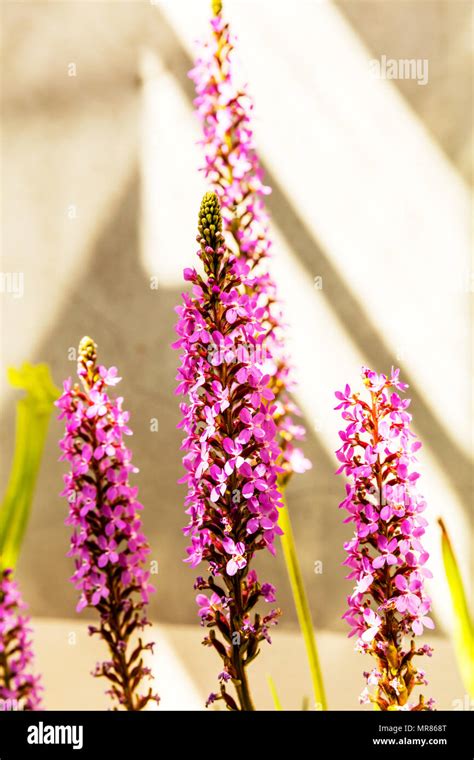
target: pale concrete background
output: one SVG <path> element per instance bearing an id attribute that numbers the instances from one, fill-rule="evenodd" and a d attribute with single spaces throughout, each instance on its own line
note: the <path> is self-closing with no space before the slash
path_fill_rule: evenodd
<path id="1" fill-rule="evenodd" d="M 289 3 L 231 0 L 225 6 L 240 40 L 240 55 L 256 99 L 256 132 L 274 192 L 269 201 L 277 247 L 274 265 L 287 309 L 308 435 L 305 451 L 314 469 L 290 483 L 289 499 L 302 566 L 317 627 L 341 631 L 348 583 L 344 581 L 342 542 L 350 535 L 337 506 L 343 494 L 343 481 L 334 477 L 338 419 L 332 411 L 334 388 L 357 381 L 359 365 L 368 362 L 381 372 L 399 363 L 409 380 L 417 429 L 427 447 L 422 456 L 423 488 L 431 504 L 431 518 L 443 513 L 458 545 L 465 575 L 469 569 L 471 520 L 470 301 L 472 281 L 469 253 L 469 195 L 472 155 L 471 133 L 472 81 L 469 44 L 471 3 L 460 1 L 302 3 L 297 15 Z M 195 169 L 199 165 L 198 130 L 191 110 L 192 86 L 186 76 L 195 38 L 206 33 L 207 1 L 115 2 L 4 3 L 1 10 L 4 30 L 2 210 L 4 219 L 2 271 L 24 271 L 26 292 L 21 300 L 2 294 L 2 365 L 47 360 L 58 384 L 75 369 L 67 354 L 84 333 L 94 335 L 104 364 L 117 364 L 124 379 L 120 389 L 132 414 L 133 446 L 146 528 L 160 570 L 151 612 L 155 621 L 196 624 L 192 571 L 181 561 L 186 543 L 182 536 L 184 491 L 176 482 L 181 475 L 179 416 L 174 390 L 177 356 L 169 347 L 182 285 L 180 271 L 193 259 L 196 209 L 204 186 Z M 53 420 L 18 575 L 33 615 L 72 618 L 76 600 L 67 552 L 69 531 L 62 525 L 67 506 L 58 498 L 64 466 L 56 462 L 61 426 Z M 430 79 L 425 88 L 408 81 L 368 82 L 367 63 L 380 56 L 430 58 Z M 277 558 L 259 557 L 262 575 L 277 584 L 282 633 L 293 631 L 296 623 L 281 553 Z M 2 372 L 1 483 L 6 483 L 13 438 L 13 397 Z M 437 572 L 436 596 L 442 627 L 449 617 L 443 577 Z M 428 539 L 439 572 L 438 532 L 433 528 Z M 159 433 L 150 433 L 150 418 L 159 418 Z M 315 276 L 323 276 L 322 293 L 312 287 Z M 154 274 L 161 280 L 158 292 L 148 287 Z M 313 573 L 315 560 L 323 561 L 323 575 Z M 75 63 L 78 76 L 68 77 L 68 64 Z M 67 218 L 72 204 L 77 218 Z"/>
<path id="2" fill-rule="evenodd" d="M 44 674 L 45 708 L 51 710 L 100 710 L 110 708 L 109 697 L 104 694 L 107 687 L 104 679 L 90 678 L 90 672 L 103 655 L 102 642 L 88 636 L 84 623 L 53 619 L 36 619 L 34 623 L 38 670 Z M 156 643 L 155 653 L 146 660 L 155 677 L 155 686 L 160 696 L 159 710 L 202 710 L 210 692 L 215 690 L 218 664 L 213 652 L 199 644 L 203 631 L 198 626 L 156 625 L 147 631 L 147 639 Z M 267 678 L 271 674 L 284 710 L 301 710 L 304 698 L 310 710 L 316 709 L 302 639 L 294 632 L 277 631 L 272 638 L 272 645 L 263 647 L 260 655 L 252 664 L 251 673 L 252 693 L 257 709 L 272 710 L 274 706 Z M 372 709 L 370 705 L 358 706 L 358 697 L 364 686 L 362 671 L 367 665 L 367 658 L 353 652 L 344 635 L 339 633 L 320 632 L 318 640 L 329 708 L 335 710 Z M 436 658 L 426 658 L 423 664 L 430 686 L 417 690 L 436 699 L 437 710 L 469 709 L 470 703 L 460 682 L 450 644 L 428 635 L 426 642 L 436 646 Z M 218 701 L 213 709 L 224 709 Z M 67 683 L 63 675 L 66 671 L 68 675 Z M 149 709 L 157 709 L 154 702 Z"/>

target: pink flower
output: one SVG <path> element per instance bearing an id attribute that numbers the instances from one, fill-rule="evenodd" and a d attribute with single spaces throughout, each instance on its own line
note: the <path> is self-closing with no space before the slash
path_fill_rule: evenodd
<path id="1" fill-rule="evenodd" d="M 304 455 L 301 449 L 295 448 L 289 446 L 287 450 L 288 452 L 287 461 L 291 467 L 292 471 L 296 473 L 303 473 L 308 470 L 312 468 L 311 462 Z"/>
<path id="2" fill-rule="evenodd" d="M 203 559 L 203 555 L 205 548 L 205 543 L 201 537 L 192 537 L 192 546 L 187 548 L 186 551 L 189 557 L 184 561 L 190 563 L 191 567 L 196 567 Z"/>
<path id="3" fill-rule="evenodd" d="M 95 606 L 99 605 L 102 600 L 107 598 L 110 594 L 110 590 L 107 584 L 107 578 L 105 574 L 95 574 L 94 577 L 92 589 L 91 603 Z M 86 606 L 87 604 L 87 598 L 86 600 Z"/>
<path id="4" fill-rule="evenodd" d="M 243 542 L 236 543 L 230 539 L 222 542 L 226 552 L 231 555 L 231 559 L 227 562 L 226 571 L 229 576 L 234 576 L 237 572 L 237 571 L 242 569 L 247 565 L 247 561 L 245 557 L 245 546 Z"/>
<path id="5" fill-rule="evenodd" d="M 242 490 L 242 495 L 246 498 L 252 497 L 256 489 L 261 492 L 267 490 L 268 486 L 265 478 L 266 468 L 264 464 L 262 463 L 258 465 L 253 469 L 246 461 L 239 467 L 239 472 L 243 477 L 245 481 Z"/>
<path id="6" fill-rule="evenodd" d="M 364 594 L 368 590 L 372 584 L 374 579 L 374 575 L 368 574 L 366 575 L 362 575 L 356 585 L 354 589 L 354 595 L 360 594 Z"/>
<path id="7" fill-rule="evenodd" d="M 106 566 L 108 562 L 114 563 L 118 563 L 118 554 L 116 550 L 117 546 L 116 542 L 113 538 L 108 541 L 105 536 L 99 536 L 97 542 L 102 552 L 98 559 L 98 567 L 102 568 Z"/>
<path id="8" fill-rule="evenodd" d="M 417 615 L 418 610 L 421 604 L 421 599 L 418 592 L 422 591 L 423 582 L 417 577 L 415 573 L 412 573 L 408 581 L 405 575 L 399 575 L 395 576 L 395 586 L 401 593 L 396 597 L 395 604 L 397 610 L 401 613 L 409 612 L 413 615 Z"/>
<path id="9" fill-rule="evenodd" d="M 374 569 L 382 568 L 385 564 L 390 565 L 397 565 L 397 558 L 393 552 L 398 548 L 398 542 L 396 538 L 394 538 L 390 541 L 383 535 L 379 535 L 377 542 L 378 548 L 381 553 L 374 559 L 372 564 Z"/>
<path id="10" fill-rule="evenodd" d="M 364 642 L 369 643 L 373 640 L 378 633 L 382 622 L 381 618 L 370 608 L 366 608 L 363 613 L 364 621 L 365 625 L 367 626 L 361 637 Z"/>
<path id="11" fill-rule="evenodd" d="M 199 607 L 198 615 L 205 620 L 217 612 L 223 610 L 225 606 L 225 602 L 223 603 L 220 596 L 213 592 L 210 598 L 203 594 L 198 594 L 196 597 L 196 601 Z"/>
<path id="12" fill-rule="evenodd" d="M 264 583 L 261 588 L 262 594 L 265 601 L 269 603 L 274 603 L 276 600 L 276 595 L 275 588 L 272 584 L 268 583 Z"/>
<path id="13" fill-rule="evenodd" d="M 243 435 L 247 432 L 242 430 L 242 434 L 239 436 L 240 440 L 235 440 L 235 441 L 228 437 L 223 438 L 223 447 L 226 452 L 237 459 L 242 459 L 240 456 L 243 450 L 243 444 L 248 443 L 250 435 Z M 243 459 L 239 464 L 239 466 L 243 463 Z"/>
<path id="14" fill-rule="evenodd" d="M 104 416 L 107 412 L 107 401 L 105 393 L 101 393 L 97 390 L 91 390 L 89 397 L 90 402 L 92 402 L 87 410 L 86 415 L 89 419 L 95 416 Z"/>
<path id="15" fill-rule="evenodd" d="M 412 624 L 413 632 L 417 635 L 422 635 L 424 627 L 431 629 L 435 628 L 433 621 L 426 614 L 430 609 L 430 604 L 428 600 L 424 600 L 420 605 L 415 619 Z"/>
<path id="16" fill-rule="evenodd" d="M 113 366 L 108 369 L 102 366 L 99 369 L 99 373 L 105 384 L 110 386 L 114 386 L 121 381 L 121 377 L 118 376 L 118 372 L 117 368 Z"/>
<path id="17" fill-rule="evenodd" d="M 209 474 L 216 485 L 214 485 L 211 491 L 210 498 L 212 502 L 217 502 L 221 496 L 223 496 L 227 488 L 227 478 L 231 473 L 226 471 L 226 465 L 223 469 L 215 465 L 210 466 Z"/>

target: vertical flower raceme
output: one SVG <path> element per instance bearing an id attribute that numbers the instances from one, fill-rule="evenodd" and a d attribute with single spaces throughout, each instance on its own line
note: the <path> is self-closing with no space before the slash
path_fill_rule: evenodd
<path id="1" fill-rule="evenodd" d="M 281 306 L 278 300 L 276 288 L 268 267 L 271 248 L 267 214 L 263 198 L 271 191 L 263 182 L 263 174 L 255 147 L 251 117 L 253 106 L 244 83 L 240 82 L 235 57 L 234 40 L 222 16 L 222 3 L 214 0 L 210 40 L 203 44 L 195 68 L 189 73 L 196 86 L 197 97 L 194 103 L 202 126 L 205 163 L 203 168 L 207 181 L 211 183 L 221 203 L 223 224 L 228 246 L 234 250 L 246 272 L 245 285 L 247 292 L 256 296 L 262 324 L 265 329 L 265 339 L 259 346 L 254 359 L 269 376 L 269 386 L 275 395 L 274 412 L 283 469 L 279 480 L 284 485 L 293 472 L 303 472 L 311 466 L 294 442 L 304 437 L 304 428 L 293 419 L 300 413 L 288 394 L 294 386 L 291 369 L 284 347 L 284 329 Z"/>
<path id="2" fill-rule="evenodd" d="M 358 635 L 356 649 L 374 656 L 375 668 L 365 674 L 367 685 L 361 696 L 361 702 L 372 702 L 382 710 L 432 710 L 433 701 L 420 696 L 417 702 L 410 702 L 413 687 L 426 683 L 424 672 L 415 666 L 415 656 L 431 654 L 430 646 L 416 644 L 416 637 L 422 634 L 424 628 L 434 628 L 430 615 L 431 602 L 424 587 L 425 578 L 432 576 L 426 565 L 429 556 L 421 542 L 427 522 L 423 515 L 426 503 L 415 487 L 420 474 L 416 470 L 416 453 L 421 445 L 410 428 L 411 416 L 407 410 L 411 400 L 402 398 L 398 393 L 408 387 L 399 380 L 399 370 L 392 370 L 390 378 L 363 368 L 363 382 L 367 389 L 367 397 L 352 392 L 348 385 L 336 395 L 347 428 L 339 433 L 343 444 L 336 454 L 341 464 L 338 472 L 347 474 L 346 499 L 340 504 L 349 514 L 345 521 L 354 523 L 355 535 L 345 546 L 347 557 L 344 563 L 350 568 L 349 578 L 355 582 L 354 591 L 348 599 L 349 608 L 344 616 L 351 627 L 350 636 Z"/>
<path id="3" fill-rule="evenodd" d="M 41 700 L 40 695 L 41 687 L 39 677 L 31 674 L 33 659 L 32 643 L 30 637 L 29 618 L 24 616 L 22 612 L 26 606 L 22 600 L 18 586 L 12 577 L 12 571 L 8 569 L 0 570 L 0 700 L 5 709 L 36 710 L 41 709 Z"/>
<path id="4" fill-rule="evenodd" d="M 251 564 L 255 551 L 266 547 L 274 554 L 274 535 L 279 533 L 278 522 L 279 495 L 276 478 L 282 469 L 274 463 L 278 460 L 273 392 L 268 388 L 268 378 L 251 359 L 265 337 L 258 296 L 246 293 L 242 281 L 242 265 L 224 245 L 219 202 L 215 193 L 206 193 L 201 204 L 198 226 L 199 255 L 204 269 L 203 277 L 194 269 L 185 269 L 185 278 L 193 284 L 191 295 L 183 294 L 184 304 L 177 307 L 179 340 L 173 345 L 182 351 L 177 393 L 188 395 L 188 402 L 181 404 L 185 437 L 183 444 L 188 492 L 186 503 L 190 520 L 185 532 L 191 539 L 187 560 L 193 567 L 204 561 L 208 563 L 209 579 L 198 578 L 195 587 L 200 592 L 197 597 L 202 624 L 210 628 L 204 644 L 215 648 L 222 659 L 219 694 L 211 694 L 209 702 L 222 698 L 229 709 L 253 710 L 245 668 L 258 654 L 260 641 L 269 638 L 268 630 L 280 612 L 275 608 L 263 616 L 253 610 L 259 599 L 274 602 L 274 588 L 269 584 L 260 584 Z M 230 682 L 236 687 L 237 703 L 226 689 Z"/>
<path id="5" fill-rule="evenodd" d="M 65 476 L 65 488 L 63 492 L 69 503 L 69 513 L 66 523 L 74 528 L 69 555 L 74 558 L 75 570 L 72 580 L 80 595 L 77 611 L 88 607 L 97 609 L 100 619 L 99 627 L 90 626 L 89 633 L 99 635 L 109 647 L 110 659 L 97 665 L 93 675 L 110 680 L 108 693 L 117 705 L 127 710 L 141 710 L 152 700 L 159 701 L 150 687 L 142 694 L 144 681 L 152 675 L 144 663 L 145 651 L 154 649 L 152 643 L 144 643 L 141 632 L 148 624 L 145 609 L 152 588 L 144 562 L 150 550 L 143 534 L 139 513 L 142 507 L 137 498 L 137 488 L 129 484 L 129 475 L 138 471 L 132 464 L 130 451 L 125 444 L 125 436 L 131 434 L 128 424 L 129 414 L 122 409 L 122 397 L 113 398 L 108 389 L 120 381 L 115 367 L 108 369 L 96 364 L 96 344 L 86 336 L 79 345 L 78 372 L 82 387 L 67 379 L 61 398 L 56 402 L 61 411 L 60 418 L 65 419 L 66 431 L 61 443 L 62 459 L 68 461 L 71 469 Z"/>
<path id="6" fill-rule="evenodd" d="M 202 44 L 196 64 L 190 74 L 196 88 L 195 105 L 202 129 L 201 143 L 204 153 L 204 174 L 220 199 L 227 245 L 236 255 L 246 293 L 256 298 L 259 309 L 259 319 L 264 331 L 264 338 L 253 358 L 255 363 L 268 378 L 268 386 L 274 394 L 273 413 L 276 426 L 281 471 L 277 480 L 282 493 L 292 474 L 305 472 L 312 465 L 297 444 L 305 435 L 304 427 L 297 420 L 300 413 L 290 396 L 294 383 L 292 368 L 285 347 L 285 325 L 275 283 L 270 273 L 272 246 L 269 230 L 269 218 L 265 208 L 265 198 L 272 190 L 264 184 L 263 172 L 255 146 L 252 121 L 253 103 L 249 97 L 246 84 L 241 78 L 232 34 L 222 15 L 222 1 L 213 0 L 210 38 Z M 282 546 L 298 617 L 306 645 L 314 689 L 315 701 L 323 710 L 327 707 L 310 610 L 297 557 L 288 507 L 284 503 L 280 513 L 280 524 L 283 528 Z"/>

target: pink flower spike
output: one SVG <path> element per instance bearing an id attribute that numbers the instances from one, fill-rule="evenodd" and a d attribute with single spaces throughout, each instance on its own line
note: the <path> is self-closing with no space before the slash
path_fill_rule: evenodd
<path id="1" fill-rule="evenodd" d="M 197 97 L 195 103 L 202 130 L 203 174 L 220 200 L 224 235 L 236 247 L 238 256 L 231 264 L 232 272 L 244 283 L 248 295 L 245 300 L 234 300 L 234 290 L 227 291 L 221 282 L 217 285 L 225 309 L 224 317 L 228 326 L 235 329 L 243 319 L 262 325 L 263 329 L 255 341 L 246 339 L 241 345 L 248 346 L 253 364 L 265 369 L 262 379 L 262 387 L 256 383 L 253 405 L 257 409 L 260 398 L 277 401 L 278 413 L 276 419 L 277 441 L 281 449 L 281 463 L 286 479 L 296 472 L 304 472 L 311 465 L 305 457 L 292 456 L 294 439 L 298 437 L 294 417 L 299 414 L 290 397 L 294 383 L 292 370 L 285 347 L 283 317 L 275 283 L 270 273 L 269 263 L 272 247 L 269 231 L 269 219 L 264 203 L 270 188 L 265 185 L 253 135 L 252 115 L 253 105 L 238 69 L 234 48 L 234 38 L 220 14 L 211 20 L 210 38 L 201 46 L 198 60 L 189 75 L 195 84 Z M 237 371 L 238 383 L 246 382 L 247 367 Z M 265 440 L 262 430 L 255 426 L 253 433 L 256 440 Z M 220 350 L 214 366 L 220 366 L 224 353 Z M 239 219 L 246 222 L 235 228 L 235 221 Z M 204 250 L 208 254 L 212 246 L 207 245 Z"/>
<path id="2" fill-rule="evenodd" d="M 64 385 L 64 392 L 57 402 L 66 430 L 60 445 L 71 470 L 65 477 L 66 487 L 62 493 L 68 499 L 69 513 L 67 521 L 74 528 L 69 555 L 74 558 L 76 570 L 71 579 L 79 594 L 77 612 L 94 607 L 100 619 L 100 628 L 90 627 L 90 633 L 99 635 L 112 653 L 112 659 L 98 664 L 93 674 L 110 680 L 108 693 L 118 706 L 134 711 L 143 709 L 151 700 L 158 701 L 158 697 L 151 689 L 141 690 L 149 676 L 148 668 L 143 663 L 142 656 L 152 645 L 144 643 L 141 632 L 148 624 L 145 607 L 152 588 L 149 582 L 149 572 L 144 566 L 150 549 L 141 531 L 137 488 L 129 483 L 130 476 L 137 472 L 131 461 L 132 456 L 123 439 L 131 433 L 128 424 L 129 415 L 122 407 L 123 398 L 110 396 L 108 389 L 120 381 L 116 367 L 107 368 L 97 364 L 97 346 L 87 336 L 79 344 L 77 373 L 82 385 L 69 383 Z M 135 638 L 138 632 L 138 650 Z"/>
<path id="3" fill-rule="evenodd" d="M 198 577 L 195 586 L 199 591 L 199 616 L 211 633 L 202 642 L 214 648 L 222 658 L 224 669 L 219 676 L 221 693 L 228 695 L 224 684 L 234 680 L 231 662 L 241 655 L 230 648 L 236 616 L 243 621 L 240 633 L 247 642 L 248 651 L 257 652 L 261 641 L 269 640 L 269 626 L 276 622 L 278 609 L 264 615 L 254 611 L 255 602 L 273 596 L 264 591 L 250 565 L 256 551 L 267 548 L 272 554 L 279 529 L 277 524 L 280 499 L 278 488 L 281 454 L 276 438 L 277 432 L 273 417 L 273 394 L 267 387 L 270 380 L 247 347 L 260 344 L 267 328 L 260 321 L 258 299 L 248 293 L 234 255 L 225 247 L 219 203 L 215 194 L 207 193 L 201 205 L 198 228 L 203 271 L 200 290 L 183 296 L 183 303 L 178 309 L 178 347 L 181 352 L 181 365 L 178 371 L 179 391 L 188 397 L 181 407 L 183 420 L 180 426 L 185 430 L 184 451 L 185 481 L 188 491 L 186 500 L 189 523 L 185 530 L 191 541 L 186 560 L 193 568 L 203 561 L 208 564 L 208 582 Z M 197 324 L 214 341 L 213 351 L 203 352 L 202 343 L 193 339 Z M 205 602 L 214 598 L 208 594 L 216 594 L 220 602 Z M 242 647 L 243 666 L 246 650 Z"/>
<path id="4" fill-rule="evenodd" d="M 431 628 L 435 625 L 428 615 L 431 603 L 424 588 L 424 580 L 432 574 L 425 566 L 429 557 L 421 542 L 428 522 L 420 514 L 427 508 L 424 499 L 416 490 L 419 474 L 416 469 L 416 453 L 420 447 L 410 428 L 411 416 L 406 411 L 410 402 L 399 395 L 407 386 L 399 380 L 399 370 L 392 369 L 391 375 L 378 374 L 364 367 L 361 375 L 366 390 L 362 393 L 336 392 L 345 426 L 339 433 L 341 444 L 335 455 L 341 464 L 338 471 L 349 477 L 345 497 L 339 506 L 349 512 L 346 521 L 354 524 L 354 537 L 343 545 L 347 555 L 344 563 L 349 569 L 348 577 L 356 584 L 348 599 L 349 607 L 344 616 L 350 626 L 349 636 L 358 636 L 356 648 L 375 657 L 378 665 L 367 677 L 364 700 L 371 702 L 380 710 L 431 710 L 433 703 L 420 697 L 416 704 L 407 701 L 414 686 L 427 682 L 416 669 L 414 657 L 429 653 L 424 648 L 412 649 L 412 636 L 422 634 L 425 627 Z"/>

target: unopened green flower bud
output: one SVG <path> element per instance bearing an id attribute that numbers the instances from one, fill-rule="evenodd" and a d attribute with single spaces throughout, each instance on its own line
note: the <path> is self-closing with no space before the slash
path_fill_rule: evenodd
<path id="1" fill-rule="evenodd" d="M 213 192 L 207 192 L 203 197 L 200 208 L 198 222 L 198 227 L 201 244 L 205 246 L 211 246 L 214 250 L 225 243 L 222 233 L 222 221 L 219 201 L 217 195 Z"/>

